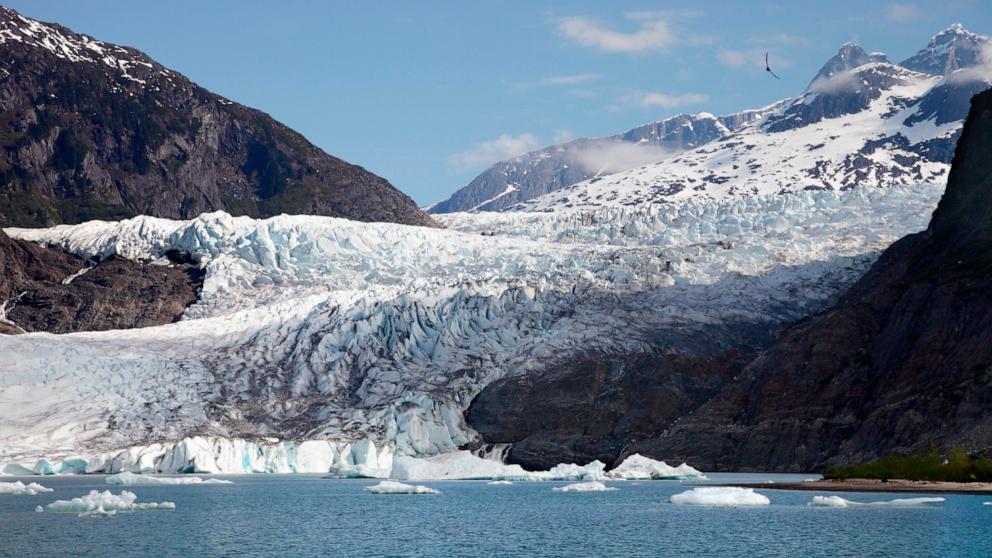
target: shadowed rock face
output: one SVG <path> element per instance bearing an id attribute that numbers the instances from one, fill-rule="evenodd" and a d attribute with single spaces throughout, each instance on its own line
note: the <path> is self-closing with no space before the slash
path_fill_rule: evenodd
<path id="1" fill-rule="evenodd" d="M 11 239 L 0 229 L 0 305 L 4 306 L 0 314 L 0 332 L 6 334 L 40 331 L 59 333 L 134 328 L 165 324 L 178 320 L 187 307 L 196 301 L 203 277 L 196 267 L 182 263 L 170 265 L 155 265 L 111 258 L 94 265 L 72 255 L 42 247 L 28 242 Z M 86 269 L 84 273 L 73 278 L 66 285 L 65 280 Z"/>
<path id="2" fill-rule="evenodd" d="M 0 8 L 0 43 L 4 54 L 0 63 L 0 226 L 44 226 L 98 219 L 120 219 L 141 214 L 170 218 L 191 218 L 208 211 L 224 210 L 231 214 L 266 217 L 282 213 L 327 215 L 363 221 L 386 221 L 422 225 L 435 224 L 414 202 L 383 179 L 363 169 L 326 154 L 302 136 L 263 113 L 213 94 L 134 49 L 100 42 L 55 24 L 45 24 L 22 17 L 12 9 Z"/>
<path id="3" fill-rule="evenodd" d="M 679 363 L 666 357 L 631 362 L 649 380 L 638 383 L 634 391 L 567 400 L 569 391 L 543 392 L 540 378 L 528 386 L 516 377 L 499 381 L 484 390 L 468 414 L 470 424 L 479 425 L 486 441 L 523 441 L 546 432 L 544 446 L 567 448 L 577 436 L 587 445 L 599 444 L 604 454 L 621 447 L 617 459 L 634 452 L 676 462 L 685 461 L 705 470 L 811 471 L 829 464 L 854 464 L 897 452 L 923 451 L 933 445 L 986 453 L 992 450 L 992 289 L 992 93 L 976 95 L 955 154 L 947 189 L 927 231 L 903 238 L 888 249 L 866 275 L 829 310 L 788 328 L 773 346 L 719 377 L 733 377 L 710 398 L 704 390 L 685 390 L 672 400 L 652 395 L 712 373 L 703 363 Z M 587 431 L 583 411 L 600 406 L 634 409 L 646 421 L 639 431 L 618 429 L 626 413 L 606 417 L 597 430 Z M 538 402 L 527 422 L 507 411 L 502 415 L 477 412 L 489 408 L 494 393 L 506 402 Z M 560 429 L 539 428 L 541 400 L 558 397 L 553 416 L 574 416 Z M 527 456 L 518 457 L 512 448 L 510 458 L 529 464 Z M 668 371 L 655 380 L 655 369 Z M 653 427 L 656 433 L 642 436 Z"/>
<path id="4" fill-rule="evenodd" d="M 638 354 L 587 358 L 537 374 L 510 377 L 496 382 L 486 389 L 474 400 L 467 413 L 468 421 L 483 437 L 487 443 L 511 443 L 508 461 L 536 470 L 549 468 L 559 463 L 587 463 L 595 459 L 611 464 L 624 452 L 629 442 L 658 435 L 660 427 L 690 412 L 719 391 L 729 379 L 734 368 L 740 366 L 739 356 L 725 356 L 715 359 L 689 358 L 673 354 L 660 359 L 657 355 Z"/>

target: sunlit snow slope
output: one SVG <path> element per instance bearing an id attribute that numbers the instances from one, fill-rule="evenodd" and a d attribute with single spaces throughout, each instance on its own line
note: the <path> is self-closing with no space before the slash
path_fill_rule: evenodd
<path id="1" fill-rule="evenodd" d="M 819 310 L 863 272 L 880 250 L 898 237 L 923 228 L 941 193 L 938 187 L 926 185 L 713 200 L 703 198 L 675 204 L 554 214 L 446 215 L 448 230 L 307 216 L 281 216 L 259 221 L 215 212 L 187 222 L 144 217 L 118 222 L 95 222 L 44 229 L 6 229 L 10 236 L 49 244 L 86 257 L 111 255 L 152 261 L 173 248 L 190 253 L 207 270 L 202 297 L 177 324 L 143 329 L 62 335 L 31 334 L 0 338 L 0 463 L 44 457 L 85 456 L 199 435 L 215 438 L 366 441 L 397 455 L 430 455 L 450 451 L 477 438 L 462 420 L 462 412 L 485 385 L 503 375 L 531 372 L 582 352 L 678 352 L 701 355 L 733 345 L 761 343 L 777 327 Z M 165 458 L 161 450 L 132 450 L 127 459 L 177 459 L 174 470 L 188 470 L 189 442 Z M 346 464 L 371 463 L 366 446 L 336 447 L 313 460 L 348 458 Z M 217 457 L 242 467 L 241 447 L 197 442 Z M 263 456 L 283 462 L 302 450 L 296 446 Z M 112 470 L 113 453 L 96 460 Z M 259 470 L 283 470 L 267 461 Z"/>

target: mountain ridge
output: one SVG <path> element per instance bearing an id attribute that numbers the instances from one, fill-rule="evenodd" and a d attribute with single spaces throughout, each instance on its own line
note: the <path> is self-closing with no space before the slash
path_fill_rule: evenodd
<path id="1" fill-rule="evenodd" d="M 8 55 L 0 63 L 0 208 L 0 224 L 7 226 L 41 226 L 97 219 L 118 219 L 142 214 L 180 218 L 220 209 L 237 214 L 268 216 L 285 212 L 332 215 L 367 221 L 394 221 L 408 224 L 435 225 L 412 201 L 381 178 L 357 166 L 328 155 L 295 132 L 265 114 L 212 93 L 159 64 L 140 51 L 99 41 L 57 24 L 46 24 L 23 16 L 10 8 L 0 8 L 0 41 Z"/>

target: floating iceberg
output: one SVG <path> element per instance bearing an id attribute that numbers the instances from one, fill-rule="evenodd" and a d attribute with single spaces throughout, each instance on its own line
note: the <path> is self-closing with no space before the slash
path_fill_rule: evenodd
<path id="1" fill-rule="evenodd" d="M 591 481 L 589 482 L 571 484 L 559 487 L 552 488 L 553 491 L 558 492 L 600 492 L 615 491 L 619 489 L 610 487 L 599 481 Z"/>
<path id="2" fill-rule="evenodd" d="M 196 476 L 175 478 L 163 477 L 156 477 L 145 475 L 136 474 L 129 472 L 125 472 L 109 476 L 105 480 L 106 484 L 113 485 L 147 486 L 162 485 L 227 484 L 233 484 L 233 481 L 218 479 L 204 479 Z"/>
<path id="3" fill-rule="evenodd" d="M 410 485 L 398 482 L 386 480 L 372 486 L 368 486 L 363 490 L 376 494 L 440 494 L 440 491 L 421 485 Z"/>
<path id="4" fill-rule="evenodd" d="M 45 511 L 59 513 L 78 513 L 80 517 L 93 516 L 112 516 L 119 512 L 125 512 L 141 510 L 166 509 L 175 509 L 175 504 L 171 502 L 151 503 L 136 503 L 137 498 L 135 494 L 125 490 L 116 495 L 107 490 L 102 492 L 93 490 L 86 495 L 68 500 L 58 500 L 43 507 L 39 505 L 35 510 L 39 512 Z"/>
<path id="5" fill-rule="evenodd" d="M 853 506 L 874 507 L 883 507 L 890 506 L 894 507 L 905 506 L 916 506 L 925 505 L 931 503 L 940 503 L 945 501 L 945 498 L 939 497 L 923 497 L 903 499 L 895 499 L 887 501 L 863 502 L 852 501 L 838 496 L 814 496 L 808 505 L 818 507 L 849 507 Z"/>
<path id="6" fill-rule="evenodd" d="M 720 507 L 759 506 L 770 505 L 770 500 L 766 496 L 756 493 L 753 489 L 734 487 L 699 487 L 671 496 L 670 501 L 677 505 L 694 505 Z"/>
<path id="7" fill-rule="evenodd" d="M 512 485 L 513 483 L 512 481 L 504 480 L 494 480 L 496 481 L 491 481 L 486 484 L 490 485 Z M 988 504 L 990 503 L 985 503 Z"/>
<path id="8" fill-rule="evenodd" d="M 648 458 L 639 454 L 631 454 L 620 465 L 607 473 L 608 477 L 612 479 L 637 480 L 693 479 L 703 479 L 707 478 L 699 471 L 684 463 L 676 467 L 671 467 L 664 462 Z"/>
<path id="9" fill-rule="evenodd" d="M 460 450 L 426 458 L 403 456 L 394 457 L 390 478 L 402 480 L 482 480 L 486 479 L 520 481 L 585 480 L 602 480 L 606 478 L 605 464 L 597 460 L 583 466 L 572 464 L 560 464 L 546 471 L 527 471 L 518 465 L 507 465 L 495 460 L 483 458 L 464 450 Z"/>
<path id="10" fill-rule="evenodd" d="M 0 495 L 6 494 L 9 495 L 36 495 L 47 492 L 51 492 L 54 490 L 33 482 L 25 485 L 21 480 L 16 482 L 0 482 Z"/>

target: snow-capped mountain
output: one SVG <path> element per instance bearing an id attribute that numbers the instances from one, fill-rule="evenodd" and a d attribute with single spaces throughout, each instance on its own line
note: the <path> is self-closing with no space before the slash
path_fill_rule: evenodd
<path id="1" fill-rule="evenodd" d="M 846 44 L 818 73 L 805 93 L 795 99 L 780 103 L 764 117 L 719 140 L 656 163 L 612 175 L 591 179 L 511 207 L 519 211 L 548 211 L 606 206 L 630 206 L 698 197 L 750 196 L 809 190 L 847 190 L 855 187 L 923 183 L 943 186 L 970 97 L 992 85 L 992 41 L 956 25 L 936 36 L 926 48 L 899 66 L 888 62 L 882 53 L 867 53 L 855 44 Z M 948 73 L 933 74 L 922 71 L 938 68 Z"/>
<path id="2" fill-rule="evenodd" d="M 103 42 L 61 26 L 29 19 L 11 9 L 0 7 L 0 147 L 0 226 L 44 226 L 98 219 L 119 219 L 143 214 L 186 219 L 207 211 L 222 210 L 261 217 L 284 213 L 324 214 L 360 220 L 432 225 L 433 221 L 408 198 L 383 179 L 355 165 L 332 157 L 268 115 L 207 91 L 174 70 L 167 69 L 136 49 Z"/>
<path id="3" fill-rule="evenodd" d="M 683 114 L 639 127 L 617 135 L 599 138 L 581 138 L 535 151 L 495 164 L 449 198 L 430 207 L 428 212 L 437 214 L 464 211 L 498 211 L 589 178 L 617 172 L 659 160 L 723 137 L 760 118 L 763 112 L 758 110 L 717 117 L 709 113 Z"/>

